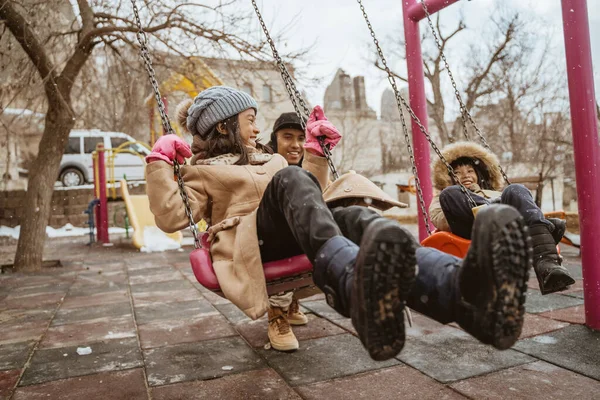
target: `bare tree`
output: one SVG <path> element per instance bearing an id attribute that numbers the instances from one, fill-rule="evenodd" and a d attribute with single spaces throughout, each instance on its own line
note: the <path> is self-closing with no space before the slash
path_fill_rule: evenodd
<path id="1" fill-rule="evenodd" d="M 69 133 L 74 126 L 78 116 L 73 101 L 73 89 L 82 71 L 91 58 L 96 48 L 108 48 L 118 55 L 124 46 L 135 46 L 135 34 L 138 30 L 134 22 L 129 1 L 114 0 L 110 1 L 76 0 L 75 16 L 70 23 L 60 26 L 51 18 L 42 17 L 43 13 L 36 12 L 41 6 L 65 7 L 68 2 L 52 0 L 44 2 L 32 0 L 0 0 L 0 19 L 3 29 L 7 28 L 20 45 L 38 74 L 47 106 L 44 129 L 36 160 L 29 172 L 28 189 L 24 205 L 27 212 L 21 222 L 21 231 L 14 263 L 17 270 L 36 270 L 41 268 L 46 226 L 50 213 L 50 201 L 60 162 Z M 263 42 L 248 34 L 247 23 L 252 15 L 237 7 L 231 7 L 235 0 L 230 1 L 212 8 L 199 2 L 174 2 L 167 0 L 158 0 L 144 3 L 145 7 L 141 10 L 146 32 L 151 36 L 153 48 L 158 46 L 170 53 L 185 56 L 192 52 L 198 54 L 202 52 L 233 53 L 255 59 L 268 59 L 268 53 Z M 62 50 L 59 54 L 53 54 L 51 44 L 58 44 Z"/>
<path id="2" fill-rule="evenodd" d="M 513 44 L 515 36 L 522 25 L 518 12 L 506 18 L 503 14 L 495 17 L 494 22 L 494 31 L 491 38 L 482 43 L 471 47 L 469 62 L 462 65 L 452 65 L 454 71 L 461 69 L 466 72 L 465 85 L 457 81 L 459 91 L 467 110 L 471 111 L 479 105 L 481 99 L 493 93 L 497 88 L 497 83 L 493 78 L 492 74 L 506 55 Z M 435 29 L 440 42 L 441 51 L 437 46 L 432 46 L 433 34 L 426 28 L 422 41 L 428 44 L 423 51 L 424 73 L 431 86 L 433 97 L 427 99 L 429 114 L 433 120 L 439 133 L 442 146 L 460 139 L 462 128 L 462 118 L 457 118 L 449 129 L 445 119 L 446 109 L 444 97 L 444 85 L 449 84 L 446 80 L 445 76 L 447 72 L 442 56 L 442 52 L 446 53 L 449 43 L 467 28 L 462 19 L 449 34 L 443 34 L 440 25 L 440 14 L 436 14 L 435 19 Z M 408 82 L 407 78 L 397 73 L 393 74 L 402 81 Z M 384 69 L 377 58 L 374 66 Z M 404 50 L 397 52 L 402 58 L 406 57 Z M 404 49 L 404 42 L 399 44 Z"/>
<path id="3" fill-rule="evenodd" d="M 341 111 L 340 109 L 335 111 L 328 111 L 328 117 L 340 130 L 344 136 L 333 155 L 337 155 L 336 165 L 339 171 L 343 173 L 349 170 L 356 170 L 365 175 L 370 175 L 380 170 L 379 166 L 373 165 L 373 159 L 380 159 L 380 154 L 369 154 L 364 151 L 371 150 L 379 150 L 379 146 L 371 146 L 365 144 L 374 141 L 379 141 L 378 128 L 378 122 L 375 118 L 370 118 L 358 111 L 354 110 Z"/>
<path id="4" fill-rule="evenodd" d="M 559 112 L 543 113 L 544 116 L 540 124 L 534 125 L 529 131 L 528 135 L 536 145 L 528 147 L 529 152 L 528 157 L 536 167 L 539 178 L 539 184 L 536 193 L 536 203 L 541 206 L 543 188 L 548 180 L 553 178 L 559 172 L 565 161 L 566 155 L 572 151 L 572 140 L 570 122 L 566 112 Z M 543 110 L 544 105 L 543 103 L 538 106 Z"/>

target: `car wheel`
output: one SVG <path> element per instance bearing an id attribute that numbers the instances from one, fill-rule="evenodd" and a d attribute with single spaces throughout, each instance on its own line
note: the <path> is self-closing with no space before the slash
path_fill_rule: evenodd
<path id="1" fill-rule="evenodd" d="M 79 186 L 84 184 L 84 178 L 83 174 L 79 169 L 75 168 L 67 168 L 61 172 L 60 177 L 60 181 L 62 182 L 63 186 L 68 187 Z"/>

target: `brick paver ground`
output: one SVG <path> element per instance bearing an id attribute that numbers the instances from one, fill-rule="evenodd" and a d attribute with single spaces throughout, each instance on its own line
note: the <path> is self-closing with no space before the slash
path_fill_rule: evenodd
<path id="1" fill-rule="evenodd" d="M 109 247 L 85 246 L 85 239 L 49 240 L 45 254 L 46 259 L 60 259 L 63 266 L 32 274 L 19 274 L 8 271 L 0 276 L 0 399 L 334 399 L 597 399 L 600 392 L 600 333 L 585 328 L 580 261 L 576 251 L 565 247 L 563 251 L 568 267 L 578 278 L 578 283 L 565 293 L 541 297 L 535 280 L 530 280 L 526 320 L 521 340 L 511 349 L 501 352 L 479 343 L 454 325 L 445 326 L 415 313 L 414 326 L 407 329 L 407 345 L 397 358 L 383 362 L 373 362 L 362 347 L 349 320 L 334 312 L 318 294 L 301 302 L 309 318 L 309 325 L 293 328 L 302 346 L 296 353 L 280 353 L 267 348 L 267 323 L 265 317 L 253 322 L 226 300 L 207 291 L 195 281 L 187 262 L 187 250 L 148 254 L 135 252 L 125 242 Z M 10 256 L 13 243 L 3 247 L 0 254 Z M 90 347 L 91 354 L 80 354 L 82 349 Z"/>

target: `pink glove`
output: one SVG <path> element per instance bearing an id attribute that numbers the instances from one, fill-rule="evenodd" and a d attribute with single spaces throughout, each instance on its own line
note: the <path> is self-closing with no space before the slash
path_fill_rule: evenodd
<path id="1" fill-rule="evenodd" d="M 306 126 L 306 135 L 307 139 L 304 145 L 304 148 L 312 153 L 320 156 L 324 156 L 323 151 L 318 140 L 319 137 L 324 137 L 324 143 L 331 151 L 341 139 L 342 135 L 337 129 L 325 116 L 322 107 L 317 105 L 314 108 L 308 119 Z"/>
<path id="2" fill-rule="evenodd" d="M 150 154 L 146 158 L 146 162 L 149 163 L 154 161 L 161 160 L 173 165 L 173 160 L 176 159 L 179 164 L 184 164 L 186 158 L 191 157 L 192 153 L 189 144 L 175 134 L 169 134 L 160 137 L 155 143 Z"/>

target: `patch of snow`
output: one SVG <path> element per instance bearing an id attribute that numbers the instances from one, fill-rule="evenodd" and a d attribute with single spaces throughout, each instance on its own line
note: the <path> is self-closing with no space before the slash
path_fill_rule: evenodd
<path id="1" fill-rule="evenodd" d="M 181 246 L 194 246 L 195 242 L 193 237 L 185 237 L 182 239 Z"/>
<path id="2" fill-rule="evenodd" d="M 61 228 L 53 228 L 49 226 L 46 227 L 46 233 L 49 238 L 83 236 L 89 234 L 89 228 L 85 227 L 75 227 L 71 224 L 67 224 Z M 18 226 L 13 228 L 4 226 L 0 226 L 0 236 L 9 236 L 15 239 L 19 239 L 20 230 L 20 226 Z M 116 227 L 108 227 L 109 234 L 119 234 L 127 232 L 124 228 Z M 129 228 L 130 232 L 133 232 L 133 228 Z M 95 228 L 94 232 L 96 232 Z"/>
<path id="3" fill-rule="evenodd" d="M 94 184 L 87 184 L 76 186 L 64 187 L 60 181 L 56 181 L 54 185 L 54 190 L 68 191 L 69 190 L 90 189 L 94 189 Z M 128 181 L 127 183 L 133 186 L 133 187 L 137 187 L 142 184 L 146 184 L 146 180 L 137 180 L 135 181 Z M 114 184 L 115 189 L 121 187 L 120 181 L 116 180 Z M 111 188 L 114 186 L 107 181 L 107 188 Z"/>
<path id="4" fill-rule="evenodd" d="M 88 355 L 92 353 L 92 351 L 91 347 L 87 346 L 89 347 L 78 347 L 77 350 L 77 354 L 80 355 Z"/>
<path id="5" fill-rule="evenodd" d="M 533 338 L 532 340 L 538 343 L 545 344 L 556 344 L 558 340 L 550 336 L 541 335 Z"/>
<path id="6" fill-rule="evenodd" d="M 8 236 L 13 238 L 14 239 L 18 239 L 19 237 L 20 230 L 20 226 L 18 226 L 13 228 L 4 226 L 0 226 L 0 236 Z"/>
<path id="7" fill-rule="evenodd" d="M 156 227 L 144 227 L 144 246 L 139 250 L 142 252 L 162 252 L 168 250 L 174 250 L 178 249 L 182 246 L 176 241 L 167 236 L 163 231 Z"/>
<path id="8" fill-rule="evenodd" d="M 133 336 L 131 333 L 125 332 L 117 332 L 115 333 L 111 331 L 109 331 L 107 335 L 104 336 L 105 339 L 120 339 L 127 338 Z"/>
<path id="9" fill-rule="evenodd" d="M 34 116 L 38 118 L 44 118 L 46 114 L 40 113 L 38 113 L 28 109 L 12 108 L 4 108 L 1 113 L 8 115 L 29 116 Z"/>
<path id="10" fill-rule="evenodd" d="M 53 228 L 49 226 L 46 227 L 46 232 L 48 237 L 52 238 L 61 237 L 81 236 L 84 235 L 89 234 L 89 228 L 77 228 L 72 225 L 68 223 L 61 228 Z"/>
<path id="11" fill-rule="evenodd" d="M 77 186 L 71 186 L 67 187 L 63 186 L 61 182 L 57 181 L 55 184 L 54 189 L 55 190 L 67 191 L 68 190 L 88 189 L 94 189 L 94 185 L 92 184 L 88 184 Z"/>

